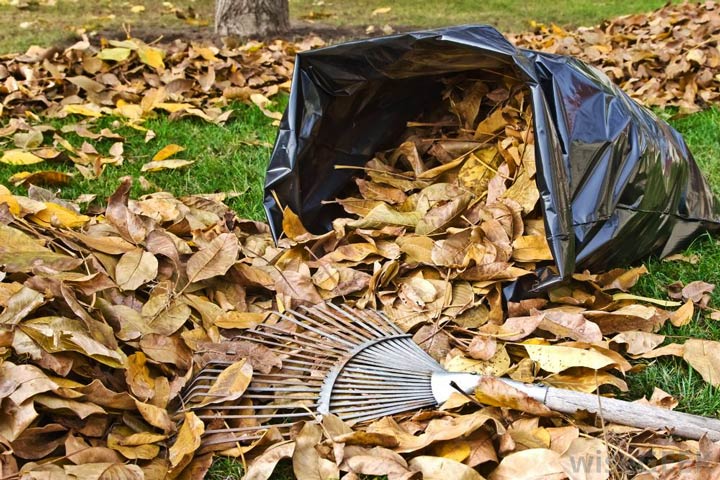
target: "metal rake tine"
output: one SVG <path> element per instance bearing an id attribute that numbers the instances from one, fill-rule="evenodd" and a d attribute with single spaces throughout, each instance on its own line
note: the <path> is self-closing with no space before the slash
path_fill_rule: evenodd
<path id="1" fill-rule="evenodd" d="M 290 350 L 290 352 L 279 352 L 281 353 L 290 355 L 309 360 L 314 360 L 327 362 L 330 361 L 325 359 L 321 359 L 300 353 L 289 353 L 299 348 L 296 346 L 292 346 L 285 344 L 274 342 L 271 340 L 267 340 L 266 338 L 258 339 L 252 337 L 248 337 L 241 335 L 236 335 L 233 339 L 240 339 L 262 344 Z M 257 333 L 261 335 L 267 335 L 263 332 L 253 331 L 253 333 Z M 318 352 L 318 354 L 322 354 L 322 352 Z M 333 353 L 332 355 L 338 355 Z"/>
<path id="2" fill-rule="evenodd" d="M 349 321 L 338 316 L 328 307 L 321 308 L 317 306 L 310 307 L 312 308 L 303 307 L 304 310 L 323 319 L 337 328 L 341 330 L 343 329 L 347 330 L 349 334 L 354 335 L 361 344 L 377 338 L 373 333 L 361 328 Z"/>
<path id="3" fill-rule="evenodd" d="M 279 332 L 283 335 L 290 336 L 292 337 L 292 341 L 298 344 L 313 350 L 322 350 L 332 352 L 332 353 L 342 355 L 347 353 L 348 349 L 342 349 L 336 345 L 329 345 L 322 342 L 318 343 L 318 339 L 312 338 L 296 332 L 291 333 L 283 331 L 283 330 L 270 325 L 263 325 L 264 328 Z M 265 332 L 256 331 L 256 333 L 269 336 L 269 337 L 277 339 L 283 339 L 282 336 Z M 306 341 L 300 341 L 295 337 L 299 337 Z"/>
<path id="4" fill-rule="evenodd" d="M 296 311 L 290 311 L 295 315 L 305 321 L 306 323 L 297 322 L 303 328 L 314 332 L 320 335 L 346 345 L 352 349 L 359 344 L 356 338 L 354 341 L 351 336 L 349 339 L 348 336 L 344 334 L 343 330 L 336 325 L 330 324 L 331 326 L 335 327 L 335 330 L 328 330 L 328 323 L 324 324 L 308 316 Z M 316 313 L 311 310 L 307 310 L 307 312 Z M 284 315 L 283 318 L 287 318 Z"/>
<path id="5" fill-rule="evenodd" d="M 349 307 L 341 308 L 331 303 L 326 305 L 340 315 L 345 317 L 350 322 L 361 326 L 365 329 L 375 338 L 382 338 L 387 337 L 389 332 L 383 330 L 378 326 L 371 322 L 367 322 L 362 318 L 356 315 L 357 310 L 351 309 Z"/>
<path id="6" fill-rule="evenodd" d="M 284 314 L 278 313 L 280 317 L 300 327 L 304 330 L 310 331 L 319 335 L 319 337 L 308 337 L 307 335 L 297 332 L 292 332 L 292 335 L 316 341 L 320 341 L 322 344 L 332 348 L 343 348 L 341 345 L 344 345 L 344 351 L 350 350 L 357 345 L 338 337 L 332 333 L 308 324 L 301 322 L 294 318 Z M 295 311 L 290 312 L 299 316 L 310 323 L 313 323 L 312 320 Z M 266 325 L 264 326 L 275 330 L 276 328 L 270 325 Z M 335 343 L 329 343 L 330 339 Z"/>

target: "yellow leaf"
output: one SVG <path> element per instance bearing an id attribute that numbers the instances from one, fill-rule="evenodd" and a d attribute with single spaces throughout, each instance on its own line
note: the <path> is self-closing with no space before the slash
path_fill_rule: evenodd
<path id="1" fill-rule="evenodd" d="M 193 107 L 193 104 L 183 103 L 174 103 L 162 102 L 155 104 L 155 107 L 162 109 L 170 113 L 174 113 L 179 111 L 183 111 Z"/>
<path id="2" fill-rule="evenodd" d="M 44 209 L 30 216 L 29 219 L 34 222 L 45 227 L 53 226 L 63 228 L 78 228 L 83 226 L 91 219 L 88 216 L 77 213 L 70 209 L 52 202 L 46 202 Z"/>
<path id="3" fill-rule="evenodd" d="M 372 11 L 371 16 L 375 16 L 387 13 L 391 11 L 392 9 L 392 7 L 379 7 Z"/>
<path id="4" fill-rule="evenodd" d="M 475 373 L 481 375 L 501 376 L 508 372 L 511 364 L 510 358 L 505 348 L 499 345 L 494 355 L 490 359 L 485 361 L 468 358 L 461 355 L 454 357 L 444 365 L 449 372 L 462 372 Z"/>
<path id="5" fill-rule="evenodd" d="M 152 67 L 156 69 L 164 69 L 165 66 L 163 60 L 164 55 L 164 51 L 160 49 L 154 47 L 146 46 L 140 46 L 137 51 L 141 62 Z"/>
<path id="6" fill-rule="evenodd" d="M 192 459 L 193 455 L 200 445 L 200 437 L 205 430 L 205 426 L 199 418 L 192 412 L 185 412 L 185 419 L 174 443 L 170 449 L 169 455 L 170 459 L 171 471 L 181 471 Z"/>
<path id="7" fill-rule="evenodd" d="M 62 111 L 69 114 L 76 114 L 85 116 L 98 118 L 102 116 L 102 112 L 99 106 L 90 103 L 88 104 L 80 105 L 76 104 L 66 105 L 63 107 Z"/>
<path id="8" fill-rule="evenodd" d="M 207 396 L 202 401 L 201 406 L 235 400 L 241 397 L 252 380 L 253 370 L 252 366 L 243 359 L 225 368 L 218 376 L 216 380 L 207 392 Z"/>
<path id="9" fill-rule="evenodd" d="M 8 180 L 15 185 L 27 184 L 40 185 L 58 185 L 60 186 L 69 184 L 72 179 L 72 175 L 63 172 L 53 171 L 40 171 L 36 172 L 19 172 L 11 176 Z"/>
<path id="10" fill-rule="evenodd" d="M 498 153 L 497 148 L 493 146 L 476 151 L 470 154 L 458 173 L 458 179 L 463 186 L 478 196 L 482 195 L 487 189 L 489 181 L 496 172 L 502 158 Z"/>
<path id="11" fill-rule="evenodd" d="M 29 165 L 39 163 L 44 161 L 43 159 L 29 152 L 16 149 L 5 151 L 3 155 L 0 159 L 0 162 L 7 164 L 14 165 Z"/>
<path id="12" fill-rule="evenodd" d="M 0 194 L 0 204 L 6 204 L 10 212 L 14 216 L 19 216 L 21 212 L 21 208 L 18 202 L 13 195 L 9 194 Z"/>
<path id="13" fill-rule="evenodd" d="M 97 54 L 97 58 L 103 60 L 122 61 L 127 59 L 130 55 L 132 50 L 128 48 L 119 47 L 117 48 L 108 48 L 104 49 Z"/>
<path id="14" fill-rule="evenodd" d="M 677 310 L 671 313 L 669 319 L 673 326 L 680 327 L 686 325 L 692 321 L 694 314 L 694 305 L 692 300 L 688 300 L 684 305 Z"/>
<path id="15" fill-rule="evenodd" d="M 517 238 L 513 243 L 513 249 L 512 256 L 514 260 L 521 262 L 535 262 L 547 260 L 553 260 L 552 254 L 545 236 L 539 235 L 526 235 Z"/>
<path id="16" fill-rule="evenodd" d="M 465 441 L 457 439 L 459 440 L 446 441 L 433 446 L 432 450 L 434 455 L 439 457 L 448 458 L 458 462 L 462 462 L 470 455 L 471 451 L 470 445 Z"/>
<path id="17" fill-rule="evenodd" d="M 243 329 L 252 328 L 263 321 L 269 315 L 266 313 L 229 311 L 219 316 L 214 323 L 218 328 L 237 329 Z"/>
<path id="18" fill-rule="evenodd" d="M 628 300 L 634 300 L 652 303 L 665 307 L 676 307 L 682 305 L 682 302 L 672 301 L 668 301 L 647 297 L 621 292 L 613 295 L 612 297 L 613 301 Z"/>
<path id="19" fill-rule="evenodd" d="M 175 144 L 168 144 L 155 154 L 152 159 L 154 161 L 159 161 L 164 160 L 172 156 L 177 153 L 185 150 L 185 148 L 179 145 Z"/>
<path id="20" fill-rule="evenodd" d="M 514 200 L 520 204 L 525 214 L 530 213 L 534 208 L 540 196 L 540 194 L 536 184 L 535 179 L 530 177 L 524 169 L 518 176 L 515 181 L 502 196 L 504 198 L 508 198 Z"/>
<path id="21" fill-rule="evenodd" d="M 552 411 L 541 402 L 532 398 L 526 393 L 520 390 L 500 379 L 493 376 L 481 376 L 475 389 L 474 394 L 476 400 L 483 404 L 493 406 L 505 408 L 510 408 L 532 414 L 538 416 L 553 416 Z"/>
<path id="22" fill-rule="evenodd" d="M 623 380 L 612 375 L 608 372 L 582 368 L 574 368 L 563 373 L 555 374 L 549 376 L 544 379 L 543 383 L 559 388 L 588 393 L 596 391 L 599 386 L 607 384 L 614 385 L 623 392 L 628 390 L 628 386 Z"/>
<path id="23" fill-rule="evenodd" d="M 133 5 L 130 10 L 131 10 L 132 13 L 140 13 L 145 11 L 145 6 L 141 5 Z"/>
<path id="24" fill-rule="evenodd" d="M 548 372 L 557 373 L 572 367 L 584 367 L 597 370 L 615 364 L 614 360 L 596 351 L 564 346 L 550 345 L 539 345 L 523 344 L 531 359 L 539 364 L 542 369 Z"/>
<path id="25" fill-rule="evenodd" d="M 135 104 L 129 104 L 123 100 L 119 99 L 116 105 L 116 112 L 120 115 L 130 119 L 131 120 L 138 120 L 142 117 L 143 113 L 142 106 Z"/>
<path id="26" fill-rule="evenodd" d="M 167 433 L 173 432 L 175 428 L 175 424 L 169 415 L 166 409 L 147 403 L 142 402 L 136 399 L 135 404 L 136 408 L 146 422 L 153 426 L 161 429 Z"/>
<path id="27" fill-rule="evenodd" d="M 298 215 L 297 216 L 287 205 L 283 211 L 283 223 L 282 221 L 283 232 L 292 240 L 298 240 L 312 238 L 312 234 L 309 233 L 302 223 Z"/>
<path id="28" fill-rule="evenodd" d="M 193 164 L 195 161 L 176 159 L 171 159 L 169 160 L 165 160 L 155 161 L 149 162 L 141 167 L 141 172 L 155 172 L 168 169 L 175 169 L 185 167 Z"/>

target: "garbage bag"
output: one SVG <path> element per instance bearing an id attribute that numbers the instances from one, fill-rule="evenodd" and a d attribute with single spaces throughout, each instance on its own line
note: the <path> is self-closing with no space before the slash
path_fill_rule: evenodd
<path id="1" fill-rule="evenodd" d="M 516 48 L 495 29 L 488 26 L 461 26 L 351 42 L 302 53 L 297 55 L 291 93 L 266 174 L 264 207 L 275 239 L 282 233 L 282 206 L 290 206 L 311 232 L 320 233 L 331 229 L 332 220 L 344 214 L 339 206 L 323 202 L 335 199 L 357 173 L 347 169 L 334 169 L 335 165 L 362 166 L 378 151 L 394 146 L 409 120 L 414 120 L 432 98 L 438 98 L 442 86 L 438 79 L 458 74 L 510 75 L 525 83 L 531 91 L 535 136 L 536 180 L 540 192 L 547 237 L 557 269 L 543 278 L 539 289 L 554 284 L 585 268 L 595 271 L 631 264 L 653 253 L 663 256 L 686 246 L 698 233 L 719 228 L 720 209 L 681 135 L 658 117 L 629 98 L 600 71 L 574 58 Z"/>

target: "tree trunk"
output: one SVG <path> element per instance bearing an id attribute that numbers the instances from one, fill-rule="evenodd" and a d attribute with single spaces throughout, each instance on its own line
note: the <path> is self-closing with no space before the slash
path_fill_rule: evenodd
<path id="1" fill-rule="evenodd" d="M 217 34 L 224 36 L 230 35 L 244 37 L 265 35 L 286 32 L 289 28 L 289 11 L 288 0 L 216 0 L 215 23 L 215 29 Z"/>

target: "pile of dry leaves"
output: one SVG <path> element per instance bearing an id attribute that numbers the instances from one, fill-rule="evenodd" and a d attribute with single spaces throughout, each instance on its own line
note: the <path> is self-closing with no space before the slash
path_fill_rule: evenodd
<path id="1" fill-rule="evenodd" d="M 222 202 L 222 195 L 175 198 L 163 192 L 129 200 L 129 180 L 123 183 L 101 214 L 83 214 L 73 205 L 33 186 L 26 197 L 0 190 L 0 346 L 4 358 L 0 366 L 0 461 L 2 478 L 200 478 L 211 464 L 212 454 L 196 455 L 205 427 L 191 411 L 180 425 L 175 412 L 178 395 L 215 345 L 266 320 L 273 310 L 331 301 L 380 308 L 446 368 L 611 395 L 628 388 L 622 376 L 646 360 L 665 355 L 681 356 L 709 382 L 719 382 L 718 362 L 712 361 L 720 343 L 691 339 L 680 346 L 655 333 L 666 321 L 679 326 L 691 322 L 695 308 L 707 308 L 706 294 L 713 286 L 699 282 L 671 289 L 678 302 L 638 297 L 627 293 L 645 269 L 576 274 L 570 282 L 533 299 L 502 305 L 502 285 L 552 265 L 538 205 L 531 114 L 525 90 L 512 82 L 457 78 L 447 81 L 446 106 L 411 124 L 396 148 L 377 154 L 357 180 L 357 195 L 339 200 L 350 216 L 335 221 L 333 230 L 323 235 L 310 234 L 290 210 L 285 209 L 284 237 L 276 247 L 265 224 L 238 219 Z M 403 478 L 511 479 L 526 478 L 622 478 L 635 471 L 637 479 L 717 476 L 720 446 L 708 440 L 680 441 L 666 434 L 607 424 L 589 416 L 568 418 L 551 415 L 506 392 L 499 396 L 490 380 L 475 395 L 484 407 L 457 396 L 438 410 L 398 416 L 352 427 L 329 415 L 320 424 L 297 424 L 290 442 L 271 434 L 230 451 L 248 465 L 248 478 L 267 479 L 280 459 L 291 458 L 298 479 L 357 478 L 364 474 Z M 264 355 L 250 355 L 253 368 L 261 372 L 283 362 L 267 348 Z M 241 397 L 251 378 L 240 377 L 222 388 L 233 398 Z M 677 402 L 659 390 L 646 402 L 672 409 Z"/>
<path id="2" fill-rule="evenodd" d="M 318 37 L 310 37 L 299 43 L 277 40 L 270 43 L 251 42 L 238 46 L 218 46 L 179 41 L 161 46 L 153 46 L 133 37 L 123 41 L 105 40 L 100 47 L 92 46 L 87 38 L 65 49 L 32 47 L 25 53 L 0 57 L 0 117 L 10 119 L 0 127 L 0 162 L 13 165 L 33 165 L 47 160 L 71 162 L 84 178 L 96 179 L 107 166 L 122 164 L 124 138 L 111 128 L 99 128 L 95 121 L 102 116 L 115 116 L 117 124 L 131 127 L 143 133 L 147 142 L 156 134 L 142 125 L 146 119 L 162 114 L 174 119 L 190 116 L 221 124 L 233 113 L 226 106 L 233 101 L 251 102 L 276 121 L 281 115 L 266 109 L 271 97 L 282 91 L 289 92 L 295 53 L 324 44 Z M 49 170 L 32 174 L 25 173 L 11 177 L 10 182 L 42 185 L 66 185 L 72 177 L 65 173 Z M 143 171 L 186 166 L 188 161 L 166 160 L 173 152 L 160 152 Z M 82 121 L 57 129 L 48 124 L 48 119 L 63 118 L 73 114 L 82 117 Z M 115 142 L 106 156 L 99 153 L 92 142 L 107 138 Z M 63 136 L 71 132 L 86 140 L 81 148 L 74 148 Z"/>
<path id="3" fill-rule="evenodd" d="M 694 112 L 716 103 L 720 95 L 720 49 L 720 4 L 713 0 L 702 2 L 669 3 L 662 8 L 647 14 L 634 14 L 609 20 L 598 26 L 569 31 L 555 25 L 550 26 L 538 25 L 533 32 L 510 37 L 517 46 L 577 57 L 599 68 L 627 93 L 641 104 L 660 107 L 677 106 L 682 113 Z"/>

